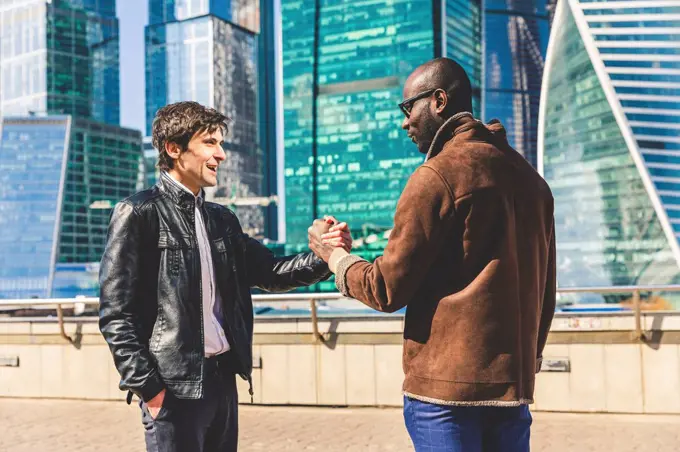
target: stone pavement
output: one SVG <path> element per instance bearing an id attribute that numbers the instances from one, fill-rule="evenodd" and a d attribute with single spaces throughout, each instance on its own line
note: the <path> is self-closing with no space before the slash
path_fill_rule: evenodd
<path id="1" fill-rule="evenodd" d="M 412 450 L 399 409 L 278 407 L 242 406 L 240 451 L 322 451 L 326 452 L 353 451 L 403 451 Z M 0 452 L 52 452 L 109 451 L 142 452 L 144 448 L 139 409 L 136 405 L 127 406 L 124 402 L 110 402 L 0 399 Z M 534 413 L 534 428 L 532 432 L 532 451 L 569 452 L 605 451 L 610 452 L 667 452 L 680 450 L 680 416 L 599 415 L 583 414 Z"/>

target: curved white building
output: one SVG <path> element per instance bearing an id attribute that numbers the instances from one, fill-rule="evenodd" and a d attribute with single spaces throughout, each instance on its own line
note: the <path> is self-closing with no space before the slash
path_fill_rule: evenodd
<path id="1" fill-rule="evenodd" d="M 680 282 L 680 73 L 680 0 L 607 1 L 559 0 L 547 54 L 539 113 L 538 166 L 555 194 L 558 256 L 558 279 L 561 287 L 637 284 L 664 284 Z"/>

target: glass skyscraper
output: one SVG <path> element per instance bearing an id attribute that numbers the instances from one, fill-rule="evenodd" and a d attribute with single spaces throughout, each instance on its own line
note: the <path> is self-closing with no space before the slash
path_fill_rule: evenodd
<path id="1" fill-rule="evenodd" d="M 546 63 L 539 123 L 539 166 L 555 195 L 558 269 L 558 284 L 562 287 L 679 283 L 680 276 L 680 94 L 680 7 L 669 2 L 646 6 L 643 2 L 563 0 L 558 3 Z"/>
<path id="2" fill-rule="evenodd" d="M 118 126 L 120 111 L 119 104 L 118 29 L 114 0 L 15 0 L 0 2 L 0 136 L 0 297 L 49 297 L 53 292 L 55 274 L 60 266 L 99 261 L 104 245 L 109 212 L 115 202 L 132 194 L 139 185 L 141 157 L 141 133 Z"/>
<path id="3" fill-rule="evenodd" d="M 438 7 L 437 0 L 433 0 L 433 10 L 435 14 L 436 23 L 434 24 L 435 36 L 435 56 L 443 56 L 453 58 L 464 68 L 470 79 L 473 90 L 473 114 L 477 117 L 482 117 L 483 60 L 483 27 L 484 21 L 483 17 L 482 0 L 445 0 L 445 10 L 441 11 L 442 19 L 438 21 Z"/>
<path id="4" fill-rule="evenodd" d="M 71 124 L 70 117 L 53 117 L 49 119 L 21 120 L 3 120 L 0 142 L 0 298 L 28 298 L 32 296 L 45 297 L 49 295 L 58 253 L 58 224 L 60 203 L 66 166 Z"/>
<path id="5" fill-rule="evenodd" d="M 59 264 L 98 262 L 103 251 L 110 207 L 119 200 L 135 192 L 139 172 L 141 136 L 139 132 L 71 116 L 51 116 L 44 117 L 5 117 L 1 123 L 0 148 L 0 298 L 50 297 L 55 270 Z"/>
<path id="6" fill-rule="evenodd" d="M 315 53 L 315 2 L 311 0 L 282 0 L 283 83 L 286 220 L 286 241 L 291 244 L 306 243 L 307 229 L 315 215 L 335 214 L 358 229 L 387 229 L 391 227 L 393 211 L 406 179 L 422 159 L 400 128 L 403 116 L 397 106 L 402 97 L 403 82 L 411 71 L 434 55 L 433 9 L 430 0 L 364 1 L 360 9 L 350 1 L 320 2 L 318 29 L 318 52 Z M 316 141 L 313 128 L 314 121 L 313 104 L 317 101 Z M 313 181 L 313 156 L 316 144 L 317 174 Z M 315 54 L 317 58 L 317 84 L 314 80 Z M 316 209 L 313 203 L 313 189 L 317 191 Z"/>
<path id="7" fill-rule="evenodd" d="M 225 138 L 226 160 L 218 173 L 218 186 L 207 191 L 208 199 L 257 197 L 263 195 L 263 153 L 259 145 L 258 116 L 258 60 L 257 45 L 260 20 L 259 0 L 149 0 L 149 24 L 146 28 L 146 134 L 150 137 L 153 118 L 157 110 L 170 103 L 191 100 L 216 109 L 231 118 L 230 131 Z M 246 231 L 254 235 L 264 232 L 264 214 L 260 207 L 237 207 L 237 213 Z"/>
<path id="8" fill-rule="evenodd" d="M 160 172 L 157 166 L 158 160 L 158 151 L 153 146 L 151 137 L 144 137 L 142 145 L 143 147 L 143 157 L 144 161 L 143 168 L 143 181 L 144 179 L 143 187 L 146 188 L 150 187 L 156 184 L 160 176 Z"/>
<path id="9" fill-rule="evenodd" d="M 0 2 L 0 116 L 13 116 L 26 115 L 30 112 L 68 114 L 117 125 L 120 119 L 119 86 L 118 22 L 115 16 L 115 0 L 14 0 Z"/>
<path id="10" fill-rule="evenodd" d="M 538 107 L 544 55 L 548 36 L 548 19 L 544 0 L 492 0 L 483 8 L 481 0 L 367 0 L 359 7 L 352 1 L 281 0 L 283 61 L 283 81 L 286 243 L 305 247 L 307 228 L 315 216 L 333 214 L 347 221 L 359 237 L 383 234 L 392 227 L 396 203 L 409 176 L 424 161 L 401 128 L 404 117 L 398 108 L 405 79 L 416 67 L 437 56 L 451 57 L 463 66 L 470 77 L 473 89 L 473 114 L 483 120 L 498 118 L 507 126 L 511 143 L 534 164 Z M 374 246 L 371 255 L 379 254 L 381 246 Z"/>
<path id="11" fill-rule="evenodd" d="M 484 81 L 483 111 L 481 116 L 484 120 L 499 119 L 506 129 L 509 142 L 519 152 L 535 167 L 536 163 L 537 134 L 541 84 L 549 35 L 549 17 L 546 0 L 485 0 L 484 5 Z"/>

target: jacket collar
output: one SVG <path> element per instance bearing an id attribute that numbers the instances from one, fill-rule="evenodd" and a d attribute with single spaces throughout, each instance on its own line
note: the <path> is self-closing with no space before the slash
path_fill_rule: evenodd
<path id="1" fill-rule="evenodd" d="M 157 184 L 162 192 L 168 194 L 173 201 L 180 207 L 184 209 L 191 209 L 195 208 L 197 201 L 202 206 L 204 199 L 204 192 L 202 188 L 197 197 L 190 191 L 166 172 L 161 172 L 161 176 L 159 179 Z"/>
<path id="2" fill-rule="evenodd" d="M 461 112 L 454 115 L 443 123 L 437 132 L 431 144 L 425 159 L 427 161 L 438 154 L 442 149 L 445 143 L 458 134 L 468 129 L 479 122 L 478 120 L 474 119 L 470 112 Z"/>

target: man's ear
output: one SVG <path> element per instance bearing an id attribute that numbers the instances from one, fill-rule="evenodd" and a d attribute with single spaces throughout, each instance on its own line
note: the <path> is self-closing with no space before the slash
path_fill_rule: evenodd
<path id="1" fill-rule="evenodd" d="M 436 108 L 436 112 L 439 114 L 443 113 L 447 106 L 449 101 L 447 93 L 443 89 L 439 89 L 435 92 Z"/>
<path id="2" fill-rule="evenodd" d="M 179 159 L 180 153 L 181 155 L 181 150 L 180 146 L 175 143 L 170 142 L 166 142 L 165 145 L 165 151 L 168 156 L 172 159 L 175 160 Z"/>

